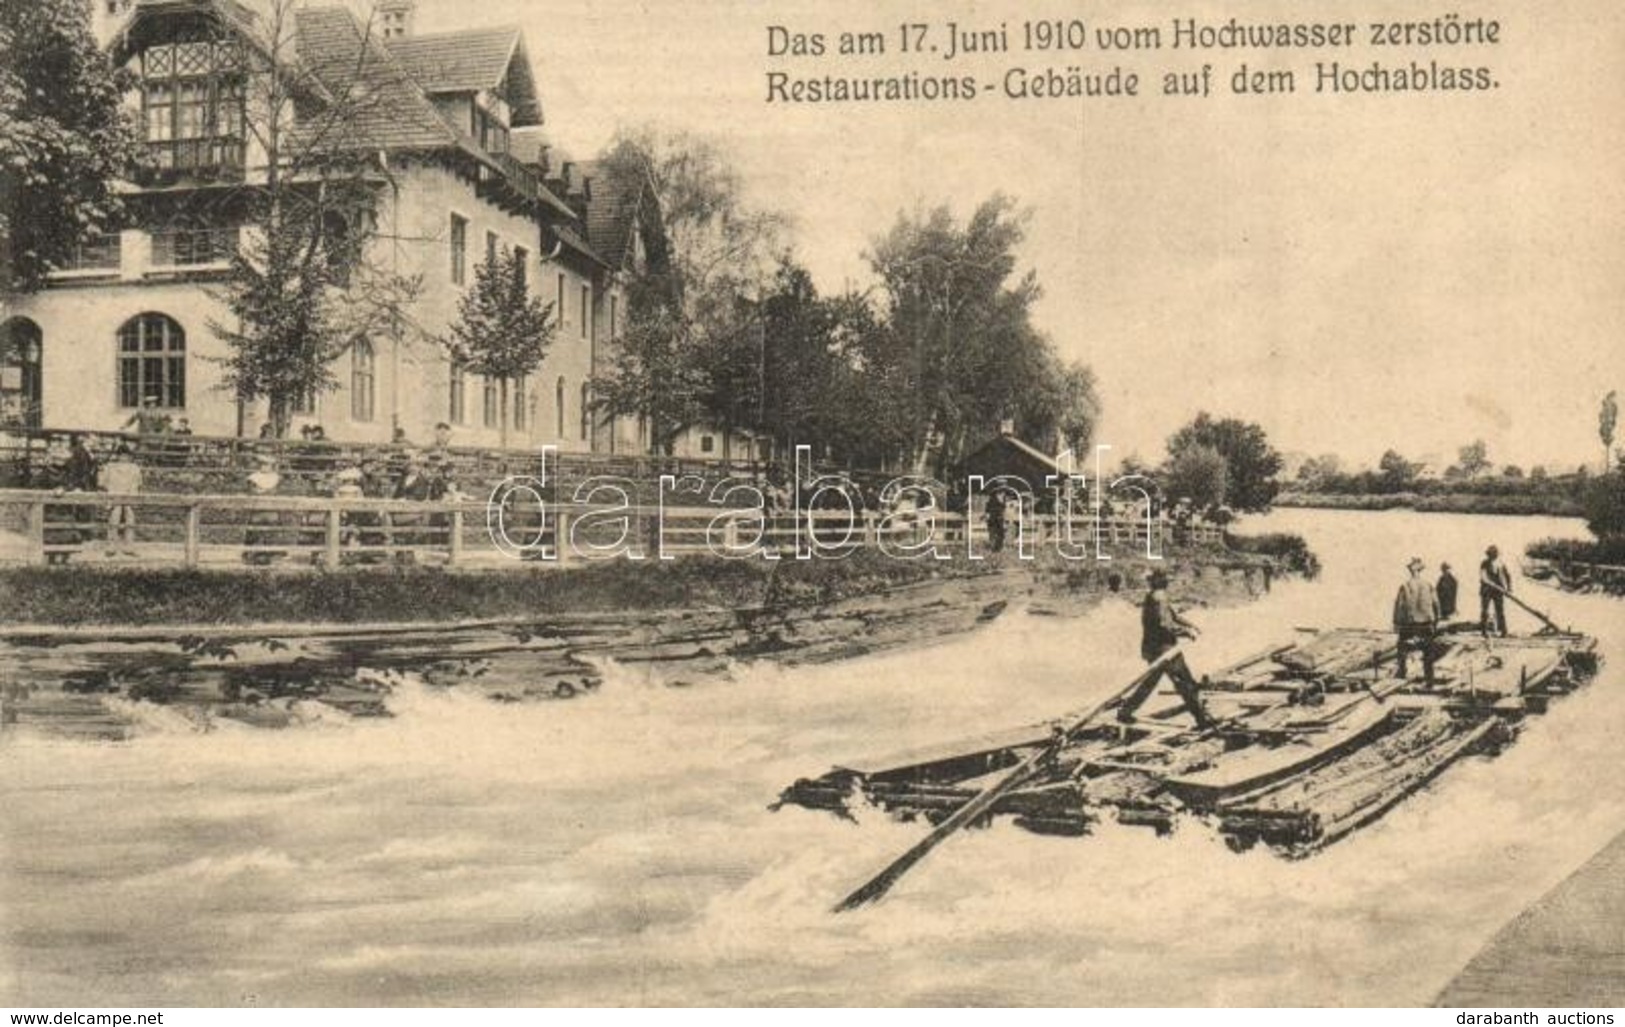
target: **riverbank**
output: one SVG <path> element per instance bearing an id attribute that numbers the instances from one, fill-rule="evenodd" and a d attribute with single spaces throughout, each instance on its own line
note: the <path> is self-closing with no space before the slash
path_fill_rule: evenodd
<path id="1" fill-rule="evenodd" d="M 1583 516 L 1583 509 L 1577 500 L 1568 495 L 1545 493 L 1512 493 L 1504 494 L 1403 492 L 1375 494 L 1320 493 L 1288 491 L 1277 496 L 1273 502 L 1278 507 L 1371 511 L 1406 509 L 1428 513 L 1480 514 L 1490 515 L 1576 517 Z"/>
<path id="2" fill-rule="evenodd" d="M 1017 561 L 1010 552 L 984 560 L 901 560 L 862 550 L 842 559 L 728 560 L 698 557 L 666 561 L 606 561 L 565 568 L 525 566 L 466 573 L 419 566 L 254 571 L 82 566 L 0 569 L 0 624 L 67 627 L 172 625 L 193 627 L 261 624 L 385 624 L 471 621 L 633 611 L 764 608 L 829 603 L 919 583 L 973 578 L 994 572 L 1024 569 L 1036 582 L 1064 595 L 1139 588 L 1152 564 L 1143 557 L 1118 556 L 1110 562 L 1060 560 L 1053 552 L 1039 552 L 1033 561 Z M 1243 552 L 1218 546 L 1172 547 L 1157 565 L 1190 579 L 1205 569 L 1231 569 L 1257 577 L 1305 570 L 1301 538 L 1294 545 L 1272 542 L 1262 551 Z"/>
<path id="3" fill-rule="evenodd" d="M 1013 603 L 1053 616 L 1076 616 L 1115 591 L 1136 602 L 1152 564 L 1142 557 L 1072 564 L 1049 552 L 1027 562 L 1006 554 L 978 561 L 898 561 L 860 552 L 842 560 L 750 562 L 693 558 L 666 563 L 614 562 L 561 569 L 474 573 L 417 568 L 291 573 L 53 569 L 0 573 L 0 607 L 9 615 L 0 639 L 0 724 L 51 736 L 123 740 L 144 732 L 157 712 L 205 731 L 223 722 L 280 729 L 332 717 L 387 716 L 395 689 L 403 680 L 502 702 L 571 698 L 598 689 L 610 667 L 631 668 L 667 685 L 684 686 L 727 677 L 737 666 L 763 661 L 786 665 L 842 661 L 952 639 L 998 619 Z M 1280 563 L 1272 557 L 1237 553 L 1220 546 L 1180 547 L 1154 565 L 1171 572 L 1173 594 L 1188 608 L 1233 605 L 1267 593 Z"/>
<path id="4" fill-rule="evenodd" d="M 1616 1007 L 1625 1002 L 1625 833 L 1621 833 L 1577 871 L 1505 926 L 1464 968 L 1435 1001 L 1436 1007 Z"/>

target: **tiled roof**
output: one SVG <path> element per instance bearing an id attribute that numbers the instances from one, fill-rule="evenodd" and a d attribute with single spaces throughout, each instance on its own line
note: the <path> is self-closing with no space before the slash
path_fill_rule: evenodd
<path id="1" fill-rule="evenodd" d="M 574 217 L 570 207 L 547 190 L 538 177 L 510 158 L 486 153 L 473 138 L 447 121 L 429 100 L 420 84 L 404 69 L 391 48 L 367 33 L 352 13 L 345 8 L 328 6 L 298 9 L 296 25 L 299 54 L 334 95 L 355 101 L 356 111 L 344 119 L 345 142 L 355 148 L 421 150 L 456 149 L 514 181 L 514 188 L 552 208 L 555 212 Z"/>
<path id="2" fill-rule="evenodd" d="M 349 143 L 365 149 L 431 149 L 457 146 L 464 142 L 380 41 L 366 36 L 350 11 L 337 7 L 309 7 L 296 11 L 297 46 L 300 57 L 336 97 L 346 98 L 355 108 L 353 115 L 346 115 L 344 130 Z"/>
<path id="3" fill-rule="evenodd" d="M 624 181 L 623 176 L 611 173 L 602 161 L 582 163 L 583 173 L 592 180 L 592 200 L 587 209 L 587 238 L 592 247 L 612 268 L 624 268 L 632 249 L 633 232 L 637 229 L 644 191 L 642 185 Z"/>
<path id="4" fill-rule="evenodd" d="M 513 126 L 538 125 L 542 119 L 540 105 L 520 31 L 514 26 L 419 35 L 389 40 L 386 45 L 412 77 L 428 92 L 469 92 L 498 89 L 512 70 L 515 80 L 510 83 Z"/>

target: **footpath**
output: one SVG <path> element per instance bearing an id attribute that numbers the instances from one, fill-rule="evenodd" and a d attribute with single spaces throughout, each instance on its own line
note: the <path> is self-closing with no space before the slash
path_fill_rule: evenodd
<path id="1" fill-rule="evenodd" d="M 1436 1004 L 1445 1007 L 1625 1007 L 1625 835 L 1624 831 L 1582 867 L 1504 927 L 1441 993 Z"/>

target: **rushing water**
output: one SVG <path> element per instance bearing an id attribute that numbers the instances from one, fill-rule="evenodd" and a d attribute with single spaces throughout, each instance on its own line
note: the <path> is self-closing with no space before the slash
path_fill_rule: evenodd
<path id="1" fill-rule="evenodd" d="M 860 826 L 801 809 L 766 810 L 782 786 L 840 761 L 1046 718 L 1086 704 L 1136 671 L 1137 614 L 1121 601 L 1074 620 L 1016 614 L 936 648 L 811 668 L 753 666 L 690 688 L 670 688 L 614 667 L 600 693 L 575 702 L 509 706 L 405 683 L 390 702 L 396 717 L 277 732 L 222 726 L 205 734 L 155 713 L 145 734 L 123 745 L 10 737 L 0 751 L 0 1004 L 1070 1004 L 1414 1004 L 1427 1002 L 1498 928 L 1625 827 L 1625 790 L 1618 782 L 1625 605 L 1519 585 L 1558 619 L 1601 636 L 1608 664 L 1593 686 L 1558 704 L 1498 760 L 1467 760 L 1373 826 L 1307 861 L 1285 862 L 1260 849 L 1238 856 L 1198 827 L 1161 840 L 1145 830 L 1110 827 L 1084 839 L 1041 838 L 1005 824 L 957 837 L 908 875 L 885 902 L 857 914 L 830 915 L 829 905 L 918 838 L 924 828 L 868 816 Z M 1207 632 L 1189 651 L 1198 668 L 1241 656 L 1304 625 L 1382 625 L 1406 558 L 1450 559 L 1469 586 L 1484 543 L 1516 554 L 1529 537 L 1580 532 L 1577 522 L 1434 515 L 1281 511 L 1256 526 L 1304 532 L 1326 563 L 1321 581 L 1278 583 L 1273 595 L 1249 607 L 1195 612 Z"/>

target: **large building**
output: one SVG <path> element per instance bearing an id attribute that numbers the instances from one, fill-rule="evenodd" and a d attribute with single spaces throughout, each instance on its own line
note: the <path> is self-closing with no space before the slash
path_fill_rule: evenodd
<path id="1" fill-rule="evenodd" d="M 255 76 L 271 65 L 293 68 L 292 134 L 347 101 L 339 144 L 365 165 L 369 193 L 364 226 L 336 225 L 365 242 L 365 261 L 420 280 L 418 296 L 392 326 L 356 339 L 331 368 L 340 386 L 297 401 L 294 425 L 320 424 L 330 439 L 387 442 L 397 430 L 425 441 L 440 420 L 451 423 L 457 444 L 631 451 L 643 445 L 636 426 L 604 423 L 590 413 L 590 379 L 624 324 L 626 276 L 642 257 L 643 201 L 552 153 L 543 131 L 543 109 L 523 34 L 513 27 L 416 34 L 411 0 L 381 0 L 374 20 L 364 23 L 346 7 L 263 0 L 260 8 L 231 0 L 90 0 L 93 19 L 115 63 L 133 73 L 129 107 L 138 120 L 149 158 L 129 182 L 127 227 L 91 242 L 37 294 L 8 298 L 0 313 L 6 365 L 0 373 L 0 419 L 39 427 L 117 430 L 147 403 L 209 435 L 254 435 L 268 416 L 265 401 L 245 402 L 220 386 L 225 345 L 210 327 L 228 323 L 218 289 L 249 226 L 248 203 L 267 173 L 266 131 L 256 125 Z M 441 344 L 480 262 L 501 250 L 521 253 L 531 288 L 554 305 L 556 331 L 543 363 L 504 405 L 497 384 L 454 366 Z"/>

